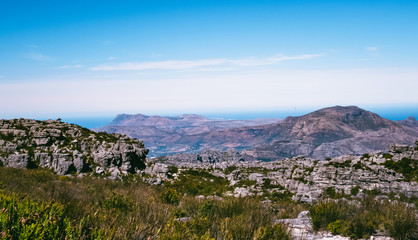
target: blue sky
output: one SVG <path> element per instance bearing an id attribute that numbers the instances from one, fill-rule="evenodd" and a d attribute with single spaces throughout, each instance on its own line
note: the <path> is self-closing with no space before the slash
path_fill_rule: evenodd
<path id="1" fill-rule="evenodd" d="M 370 108 L 418 106 L 418 13 L 418 1 L 215 1 L 74 1 L 3 1 L 0 13 L 0 118 L 29 117 L 35 118 L 107 116 L 119 113 L 135 113 L 156 114 L 279 111 L 290 109 L 311 109 L 335 105 L 357 105 Z"/>

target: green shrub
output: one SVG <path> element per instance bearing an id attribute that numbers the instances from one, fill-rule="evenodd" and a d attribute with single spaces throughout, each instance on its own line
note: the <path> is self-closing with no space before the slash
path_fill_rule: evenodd
<path id="1" fill-rule="evenodd" d="M 73 224 L 71 220 L 64 216 L 64 206 L 60 204 L 49 202 L 43 203 L 36 202 L 29 199 L 20 197 L 14 194 L 8 194 L 0 193 L 0 217 L 0 233 L 4 236 L 8 236 L 3 239 L 84 239 L 89 238 L 96 239 L 100 239 L 102 235 L 100 231 L 93 229 L 88 219 L 83 218 L 78 225 Z"/>
<path id="2" fill-rule="evenodd" d="M 175 182 L 169 186 L 174 189 L 175 189 L 181 193 L 183 193 L 194 196 L 199 195 L 206 195 L 204 196 L 212 195 L 216 195 L 221 196 L 225 191 L 232 189 L 229 185 L 229 181 L 221 177 L 215 176 L 206 171 L 202 170 L 196 171 L 198 170 L 193 170 L 189 169 L 191 170 L 182 171 L 178 178 Z"/>
<path id="3" fill-rule="evenodd" d="M 111 194 L 109 198 L 102 202 L 102 205 L 106 208 L 112 210 L 110 209 L 115 209 L 119 211 L 128 211 L 129 209 L 130 204 L 127 198 L 121 195 L 114 192 L 111 192 Z"/>
<path id="4" fill-rule="evenodd" d="M 175 166 L 168 166 L 168 169 L 169 173 L 173 174 L 178 173 L 178 168 Z"/>
<path id="5" fill-rule="evenodd" d="M 336 198 L 337 194 L 337 193 L 334 187 L 328 187 L 324 189 L 324 192 L 325 196 L 329 197 L 330 198 Z"/>
<path id="6" fill-rule="evenodd" d="M 415 159 L 403 158 L 399 161 L 388 160 L 383 163 L 385 167 L 393 170 L 396 172 L 401 173 L 407 181 L 418 181 L 418 160 Z"/>
<path id="7" fill-rule="evenodd" d="M 336 168 L 341 168 L 350 167 L 352 162 L 351 160 L 347 160 L 341 163 L 339 162 L 330 162 L 324 165 L 325 166 L 334 166 Z"/>
<path id="8" fill-rule="evenodd" d="M 371 196 L 367 196 L 358 203 L 351 203 L 342 200 L 336 201 L 332 201 L 320 202 L 312 206 L 310 210 L 310 214 L 314 230 L 326 229 L 330 230 L 333 234 L 339 234 L 350 237 L 352 239 L 360 239 L 370 237 L 378 229 L 384 228 L 389 235 L 395 239 L 417 239 L 418 235 L 418 226 L 414 208 L 408 207 L 402 203 L 393 204 L 389 202 L 383 202 L 376 200 Z"/>
<path id="9" fill-rule="evenodd" d="M 327 228 L 331 233 L 335 235 L 340 234 L 343 232 L 344 223 L 341 219 L 337 220 L 333 222 L 328 224 Z"/>
<path id="10" fill-rule="evenodd" d="M 274 239 L 287 240 L 291 240 L 292 238 L 290 233 L 287 227 L 281 224 L 277 224 L 273 226 L 269 225 L 262 227 L 258 228 L 255 234 L 253 239 L 256 240 L 269 240 Z"/>
<path id="11" fill-rule="evenodd" d="M 386 216 L 386 220 L 384 221 L 384 225 L 390 236 L 397 240 L 410 239 L 418 239 L 418 225 L 415 213 L 413 208 L 407 207 L 401 203 L 393 204 L 387 209 Z"/>
<path id="12" fill-rule="evenodd" d="M 173 204 L 174 205 L 178 204 L 180 199 L 179 198 L 178 192 L 174 189 L 170 188 L 167 188 L 166 191 L 161 194 L 160 197 L 163 203 Z"/>
<path id="13" fill-rule="evenodd" d="M 201 207 L 200 208 L 200 212 L 203 217 L 208 217 L 212 216 L 214 211 L 215 205 L 213 201 L 209 200 L 210 201 L 205 201 Z"/>
<path id="14" fill-rule="evenodd" d="M 366 216 L 362 214 L 358 217 L 354 217 L 354 218 L 347 222 L 347 225 L 345 230 L 342 235 L 348 236 L 352 239 L 355 239 L 368 238 L 376 231 L 374 230 L 376 227 L 372 221 L 367 220 L 367 216 Z"/>
<path id="15" fill-rule="evenodd" d="M 358 186 L 356 186 L 350 189 L 351 196 L 352 195 L 353 196 L 357 196 L 358 192 L 359 194 L 360 187 Z"/>
<path id="16" fill-rule="evenodd" d="M 309 211 L 313 226 L 313 229 L 316 231 L 320 229 L 325 229 L 329 224 L 334 222 L 345 217 L 346 211 L 346 206 L 340 203 L 342 202 L 328 201 L 322 201 L 312 206 Z"/>

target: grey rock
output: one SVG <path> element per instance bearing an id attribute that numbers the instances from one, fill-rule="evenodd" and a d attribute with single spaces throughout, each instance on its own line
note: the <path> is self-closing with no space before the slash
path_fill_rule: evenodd
<path id="1" fill-rule="evenodd" d="M 141 141 L 117 134 L 110 135 L 103 133 L 97 133 L 73 124 L 69 124 L 56 120 L 40 121 L 28 119 L 16 119 L 12 120 L 0 120 L 0 131 L 2 139 L 0 141 L 0 154 L 4 160 L 3 165 L 11 167 L 24 168 L 34 168 L 39 167 L 52 169 L 57 173 L 63 175 L 71 173 L 86 173 L 96 170 L 91 167 L 99 165 L 104 170 L 112 168 L 119 168 L 120 174 L 133 174 L 145 168 L 145 162 L 148 151 Z"/>
<path id="2" fill-rule="evenodd" d="M 33 164 L 32 160 L 30 156 L 26 154 L 10 154 L 3 162 L 4 166 L 9 167 L 24 169 L 29 168 L 33 168 Z"/>

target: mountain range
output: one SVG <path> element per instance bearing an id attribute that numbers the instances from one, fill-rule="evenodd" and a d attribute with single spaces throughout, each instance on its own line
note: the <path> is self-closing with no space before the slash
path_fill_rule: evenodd
<path id="1" fill-rule="evenodd" d="M 194 152 L 201 151 L 202 147 L 197 146 L 197 143 L 193 143 L 193 139 L 197 136 L 203 136 L 215 131 L 243 127 L 264 125 L 274 123 L 282 120 L 278 118 L 263 118 L 247 120 L 209 119 L 203 116 L 191 114 L 186 114 L 174 117 L 156 116 L 148 116 L 140 114 L 131 115 L 127 114 L 119 114 L 110 124 L 104 127 L 93 129 L 98 132 L 102 131 L 110 133 L 122 133 L 134 138 L 144 140 L 150 150 L 149 157 L 153 157 L 170 154 L 189 152 Z M 187 139 L 191 141 L 182 142 Z"/>
<path id="2" fill-rule="evenodd" d="M 418 121 L 413 117 L 400 121 L 391 121 L 376 114 L 354 106 L 336 106 L 318 110 L 300 117 L 288 117 L 284 120 L 274 119 L 242 120 L 215 120 L 196 115 L 183 115 L 176 117 L 145 116 L 140 114 L 134 115 L 120 115 L 107 126 L 94 130 L 112 133 L 120 133 L 143 140 L 150 150 L 150 157 L 181 153 L 194 153 L 209 149 L 222 151 L 231 150 L 239 151 L 248 156 L 261 160 L 269 161 L 277 159 L 302 155 L 319 159 L 349 154 L 359 155 L 364 153 L 387 150 L 387 146 L 392 143 L 403 144 L 413 144 L 418 138 Z"/>

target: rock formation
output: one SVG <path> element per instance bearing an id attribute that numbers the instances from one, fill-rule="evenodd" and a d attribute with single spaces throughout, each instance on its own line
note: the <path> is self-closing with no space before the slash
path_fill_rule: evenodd
<path id="1" fill-rule="evenodd" d="M 180 169 L 202 169 L 207 171 L 211 174 L 228 180 L 233 190 L 224 195 L 239 196 L 244 196 L 265 194 L 267 190 L 269 195 L 291 193 L 293 200 L 310 203 L 325 197 L 329 194 L 337 194 L 341 196 L 361 197 L 363 191 L 376 191 L 381 195 L 396 194 L 404 195 L 408 197 L 418 197 L 418 140 L 415 146 L 401 145 L 391 145 L 388 153 L 377 152 L 360 156 L 346 155 L 327 160 L 318 160 L 301 156 L 268 162 L 258 161 L 242 161 L 230 158 L 218 158 L 214 161 L 198 161 L 192 157 L 190 162 L 178 161 L 177 157 L 170 156 L 152 159 L 159 164 L 159 169 L 163 165 L 167 166 L 172 165 Z M 248 183 L 248 179 L 252 184 L 244 186 L 239 183 Z M 218 155 L 210 155 L 211 152 L 205 152 L 206 156 L 220 156 Z M 159 174 L 159 178 L 170 180 Z"/>
<path id="2" fill-rule="evenodd" d="M 116 178 L 123 174 L 133 173 L 145 168 L 144 162 L 148 151 L 141 141 L 118 134 L 109 134 L 102 132 L 97 133 L 73 124 L 64 123 L 59 120 L 54 120 L 40 121 L 28 119 L 15 119 L 13 120 L 0 120 L 0 163 L 6 167 L 25 168 L 48 168 L 59 174 L 63 175 L 73 173 L 86 173 L 91 172 L 99 174 L 108 174 L 112 178 Z"/>

